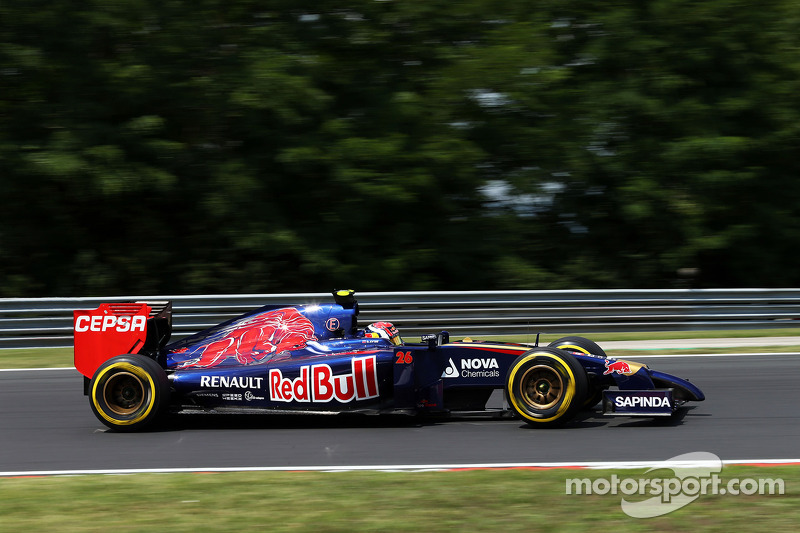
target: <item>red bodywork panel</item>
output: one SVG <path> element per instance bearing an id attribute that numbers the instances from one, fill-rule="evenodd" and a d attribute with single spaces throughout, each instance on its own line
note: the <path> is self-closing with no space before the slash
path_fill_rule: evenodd
<path id="1" fill-rule="evenodd" d="M 137 354 L 145 344 L 147 329 L 147 321 L 152 309 L 147 303 L 138 303 L 111 303 L 101 304 L 96 310 L 74 310 L 74 363 L 76 368 L 82 375 L 91 378 L 99 366 L 112 357 L 124 354 Z"/>

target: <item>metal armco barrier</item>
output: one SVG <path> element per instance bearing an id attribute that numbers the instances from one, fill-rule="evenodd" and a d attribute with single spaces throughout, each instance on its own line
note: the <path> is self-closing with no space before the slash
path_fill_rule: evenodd
<path id="1" fill-rule="evenodd" d="M 361 309 L 359 323 L 365 325 L 374 321 L 385 320 L 393 322 L 407 338 L 447 329 L 453 336 L 478 335 L 511 335 L 545 333 L 584 333 L 610 331 L 635 331 L 774 328 L 800 326 L 800 289 L 717 289 L 677 290 L 578 290 L 560 291 L 368 292 L 356 293 Z M 87 298 L 0 299 L 0 348 L 41 347 L 64 347 L 72 345 L 72 311 L 78 309 L 92 309 L 105 302 L 173 300 L 173 340 L 265 305 L 330 302 L 333 297 L 328 293 L 295 293 L 289 294 L 194 296 L 134 296 Z"/>

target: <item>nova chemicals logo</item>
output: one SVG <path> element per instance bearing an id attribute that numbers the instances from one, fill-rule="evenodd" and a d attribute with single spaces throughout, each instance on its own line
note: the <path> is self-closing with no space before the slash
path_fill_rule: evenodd
<path id="1" fill-rule="evenodd" d="M 462 377 L 477 378 L 496 378 L 500 376 L 499 371 L 499 366 L 496 359 L 492 358 L 475 358 L 471 359 L 463 359 L 461 362 L 461 373 Z"/>
<path id="2" fill-rule="evenodd" d="M 441 378 L 454 378 L 458 377 L 467 378 L 496 378 L 500 376 L 497 360 L 493 358 L 469 358 L 460 360 L 460 372 L 452 358 L 450 358 L 449 365 L 442 374 Z"/>
<path id="3" fill-rule="evenodd" d="M 448 368 L 446 368 L 441 377 L 444 378 L 455 378 L 459 376 L 458 370 L 452 358 L 450 358 Z"/>

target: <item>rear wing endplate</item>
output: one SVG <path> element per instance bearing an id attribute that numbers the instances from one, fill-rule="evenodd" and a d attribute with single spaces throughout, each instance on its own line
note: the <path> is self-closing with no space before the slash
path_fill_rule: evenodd
<path id="1" fill-rule="evenodd" d="M 171 334 L 172 310 L 172 303 L 168 301 L 105 303 L 93 310 L 75 310 L 73 319 L 74 341 L 74 361 L 76 369 L 87 378 L 91 378 L 99 366 L 112 357 L 124 354 L 141 354 L 156 358 L 160 349 L 167 343 Z"/>

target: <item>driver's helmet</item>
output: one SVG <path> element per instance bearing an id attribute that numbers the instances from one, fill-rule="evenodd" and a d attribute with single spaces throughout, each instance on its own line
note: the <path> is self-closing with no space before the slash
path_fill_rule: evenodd
<path id="1" fill-rule="evenodd" d="M 376 322 L 367 326 L 364 333 L 366 338 L 382 338 L 388 340 L 395 345 L 402 345 L 402 340 L 396 327 L 392 323 L 386 322 Z"/>

